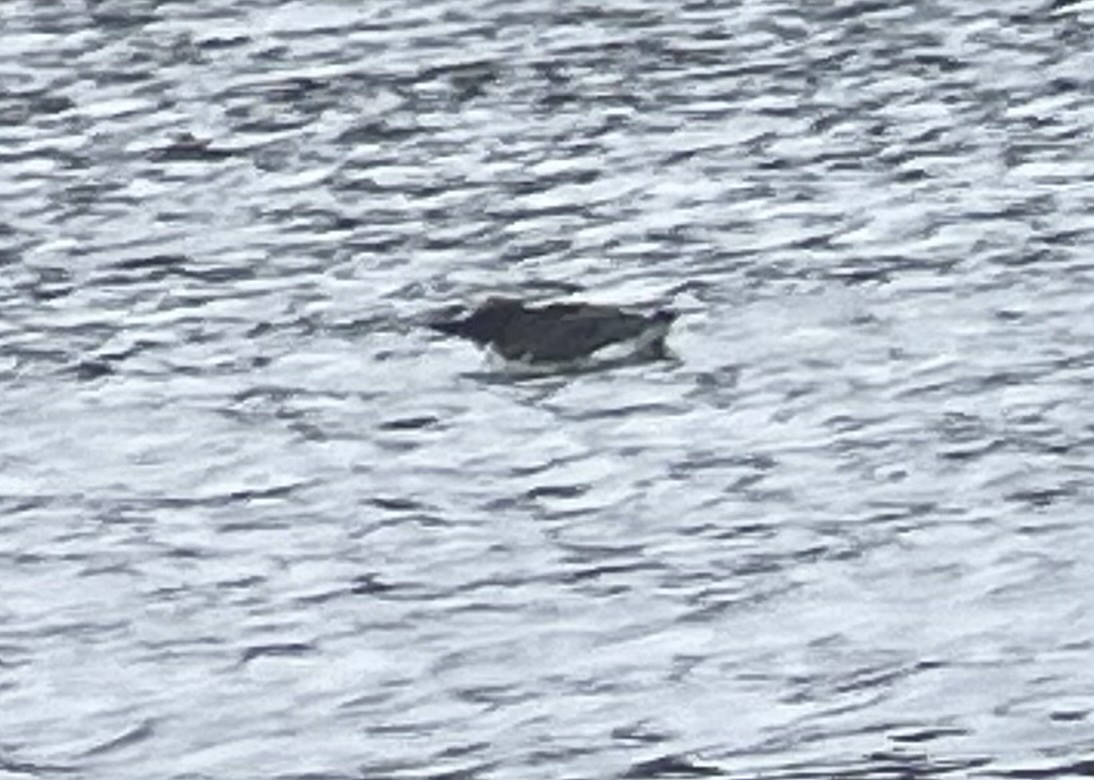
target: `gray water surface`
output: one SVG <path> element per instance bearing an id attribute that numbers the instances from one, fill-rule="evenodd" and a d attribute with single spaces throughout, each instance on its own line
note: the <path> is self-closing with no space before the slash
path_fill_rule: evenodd
<path id="1" fill-rule="evenodd" d="M 1094 777 L 1094 260 L 1094 6 L 1080 2 L 877 1 L 360 2 L 4 0 L 0 19 L 0 778 L 208 779 L 961 778 Z M 498 293 L 677 309 L 671 360 L 591 372 L 520 376 L 422 325 L 432 317 Z"/>

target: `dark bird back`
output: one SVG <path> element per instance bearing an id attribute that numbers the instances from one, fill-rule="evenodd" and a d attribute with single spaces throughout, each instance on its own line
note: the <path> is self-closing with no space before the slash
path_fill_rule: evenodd
<path id="1" fill-rule="evenodd" d="M 607 346 L 628 343 L 636 356 L 650 358 L 663 357 L 665 353 L 664 341 L 676 314 L 665 309 L 648 315 L 627 311 L 618 307 L 580 303 L 556 303 L 538 307 L 510 298 L 491 298 L 464 319 L 433 323 L 432 327 L 441 332 L 467 338 L 482 346 L 488 346 L 508 360 L 521 360 L 532 363 L 568 362 L 590 357 Z"/>

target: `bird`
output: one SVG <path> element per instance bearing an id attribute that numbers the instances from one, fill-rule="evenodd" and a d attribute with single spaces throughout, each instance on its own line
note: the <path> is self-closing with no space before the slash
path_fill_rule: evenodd
<path id="1" fill-rule="evenodd" d="M 636 358 L 655 359 L 666 357 L 665 337 L 678 314 L 664 308 L 647 315 L 615 306 L 574 302 L 533 305 L 515 298 L 491 297 L 464 318 L 429 323 L 435 331 L 468 339 L 483 347 L 488 347 L 506 360 L 535 364 L 566 363 L 594 358 L 608 347 L 616 347 Z"/>

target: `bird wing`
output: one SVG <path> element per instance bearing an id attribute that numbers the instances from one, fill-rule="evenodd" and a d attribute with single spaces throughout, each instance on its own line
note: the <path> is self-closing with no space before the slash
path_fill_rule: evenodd
<path id="1" fill-rule="evenodd" d="M 535 361 L 565 361 L 589 356 L 607 345 L 639 336 L 651 324 L 641 315 L 623 313 L 614 308 L 588 305 L 556 304 L 531 313 L 510 324 L 507 335 L 508 349 L 503 353 L 505 357 L 529 359 Z"/>

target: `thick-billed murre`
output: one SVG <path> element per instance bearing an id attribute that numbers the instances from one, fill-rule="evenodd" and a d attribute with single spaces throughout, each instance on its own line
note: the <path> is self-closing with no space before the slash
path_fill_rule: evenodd
<path id="1" fill-rule="evenodd" d="M 512 298 L 492 297 L 464 318 L 430 323 L 432 328 L 443 333 L 460 336 L 493 350 L 507 360 L 531 363 L 564 363 L 590 358 L 605 348 L 618 346 L 634 357 L 654 359 L 666 356 L 665 338 L 677 313 L 662 309 L 648 315 L 613 306 L 582 303 L 555 303 L 537 306 Z"/>

